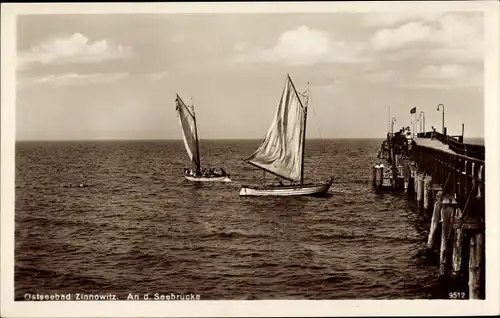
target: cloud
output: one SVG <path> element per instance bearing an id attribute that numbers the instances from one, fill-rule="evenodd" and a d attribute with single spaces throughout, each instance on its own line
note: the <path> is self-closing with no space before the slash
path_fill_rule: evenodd
<path id="1" fill-rule="evenodd" d="M 180 43 L 184 41 L 185 41 L 186 37 L 182 34 L 177 34 L 173 35 L 170 39 L 170 41 L 173 43 Z"/>
<path id="2" fill-rule="evenodd" d="M 162 72 L 147 74 L 147 77 L 152 80 L 160 80 L 164 78 L 170 74 L 168 71 L 164 71 Z"/>
<path id="3" fill-rule="evenodd" d="M 115 60 L 129 57 L 132 53 L 132 48 L 127 46 L 113 44 L 107 40 L 101 40 L 92 42 L 85 36 L 79 33 L 76 33 L 68 37 L 58 38 L 53 38 L 45 41 L 37 45 L 26 51 L 18 52 L 18 68 L 29 68 L 36 65 L 77 63 L 96 63 L 109 60 Z"/>
<path id="4" fill-rule="evenodd" d="M 411 22 L 394 29 L 384 29 L 377 32 L 374 35 L 370 40 L 370 42 L 373 48 L 378 51 L 399 49 L 410 44 L 424 42 L 428 39 L 432 32 L 431 28 L 419 22 Z"/>
<path id="5" fill-rule="evenodd" d="M 451 79 L 459 77 L 463 77 L 467 74 L 467 70 L 464 66 L 455 64 L 446 64 L 440 66 L 430 65 L 423 68 L 420 72 L 421 78 L 442 79 Z"/>
<path id="6" fill-rule="evenodd" d="M 413 88 L 449 88 L 447 89 L 470 87 L 482 87 L 483 83 L 483 73 L 480 69 L 469 66 L 469 67 L 457 64 L 443 64 L 441 65 L 427 65 L 420 70 L 416 79 L 412 80 L 412 83 L 401 84 L 401 86 Z"/>
<path id="7" fill-rule="evenodd" d="M 392 70 L 384 70 L 382 71 L 369 73 L 364 75 L 365 79 L 371 82 L 388 82 L 397 79 L 398 74 L 396 71 Z"/>
<path id="8" fill-rule="evenodd" d="M 434 50 L 432 56 L 437 58 L 446 59 L 451 59 L 461 61 L 470 61 L 468 60 L 482 61 L 484 57 L 484 47 L 483 16 L 476 15 L 468 17 L 457 15 L 447 15 L 442 18 L 439 23 L 439 27 L 435 41 L 444 45 L 444 47 Z"/>
<path id="9" fill-rule="evenodd" d="M 95 83 L 104 83 L 116 81 L 124 78 L 128 76 L 128 73 L 111 73 L 107 74 L 99 73 L 89 74 L 85 74 L 67 73 L 69 74 L 64 74 L 44 76 L 38 77 L 26 78 L 18 80 L 18 87 L 24 87 L 37 84 L 46 84 L 62 86 L 73 85 L 81 85 Z"/>
<path id="10" fill-rule="evenodd" d="M 275 44 L 269 48 L 256 47 L 252 48 L 246 43 L 241 42 L 235 44 L 234 49 L 236 56 L 235 60 L 242 63 L 251 62 L 260 62 L 281 63 L 289 65 L 310 65 L 322 63 L 352 63 L 367 62 L 368 58 L 362 57 L 366 44 L 362 43 L 349 43 L 332 41 L 328 33 L 317 29 L 311 29 L 305 25 L 298 28 L 286 31 L 280 35 Z"/>
<path id="11" fill-rule="evenodd" d="M 441 11 L 411 11 L 389 12 L 375 12 L 367 13 L 362 20 L 362 26 L 377 27 L 392 26 L 397 24 L 410 22 L 413 21 L 437 21 L 445 13 Z"/>
<path id="12" fill-rule="evenodd" d="M 234 50 L 238 52 L 246 50 L 249 46 L 250 45 L 246 42 L 239 42 L 234 45 Z"/>
<path id="13" fill-rule="evenodd" d="M 427 23 L 422 21 L 416 22 L 409 22 L 395 28 L 388 28 L 377 31 L 370 40 L 371 47 L 377 52 L 392 54 L 392 59 L 397 59 L 398 55 L 408 58 L 421 53 L 427 51 L 428 56 L 436 59 L 462 61 L 481 61 L 483 58 L 483 19 L 482 15 L 473 15 L 445 14 L 436 23 Z"/>
<path id="14" fill-rule="evenodd" d="M 404 84 L 400 84 L 399 87 L 414 89 L 441 89 L 439 90 L 446 89 L 448 90 L 469 88 L 476 89 L 482 89 L 480 85 L 475 82 L 467 81 L 457 81 L 453 83 L 443 82 L 434 82 L 422 83 Z"/>

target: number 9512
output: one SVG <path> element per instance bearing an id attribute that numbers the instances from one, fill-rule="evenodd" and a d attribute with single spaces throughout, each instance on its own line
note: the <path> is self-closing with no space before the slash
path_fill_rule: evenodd
<path id="1" fill-rule="evenodd" d="M 449 294 L 449 298 L 452 299 L 465 299 L 466 295 L 465 292 L 450 292 Z"/>

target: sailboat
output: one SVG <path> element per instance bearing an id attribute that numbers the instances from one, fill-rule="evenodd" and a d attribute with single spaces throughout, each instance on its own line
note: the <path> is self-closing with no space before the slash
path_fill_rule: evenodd
<path id="1" fill-rule="evenodd" d="M 194 110 L 194 105 L 188 106 L 184 103 L 178 94 L 176 94 L 176 109 L 182 130 L 184 144 L 192 165 L 193 169 L 185 169 L 184 175 L 187 180 L 197 182 L 231 182 L 230 176 L 222 168 L 220 172 L 205 172 L 201 165 L 196 118 Z"/>
<path id="2" fill-rule="evenodd" d="M 333 177 L 322 183 L 304 183 L 304 161 L 306 132 L 307 108 L 309 99 L 308 90 L 302 95 L 297 92 L 288 73 L 285 86 L 273 121 L 263 141 L 255 152 L 243 161 L 264 171 L 264 179 L 267 172 L 292 183 L 285 185 L 280 181 L 280 185 L 242 186 L 240 192 L 240 196 L 289 196 L 312 195 L 325 195 L 333 182 Z M 305 98 L 303 102 L 300 97 Z"/>

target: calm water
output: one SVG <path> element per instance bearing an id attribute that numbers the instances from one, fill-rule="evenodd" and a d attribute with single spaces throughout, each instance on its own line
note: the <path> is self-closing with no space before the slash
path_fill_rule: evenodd
<path id="1" fill-rule="evenodd" d="M 483 145 L 484 147 L 484 138 L 464 138 L 464 142 L 467 143 L 479 145 Z"/>
<path id="2" fill-rule="evenodd" d="M 201 141 L 202 161 L 229 170 L 234 183 L 196 185 L 184 180 L 182 170 L 187 164 L 187 157 L 181 141 L 33 142 L 18 142 L 16 157 L 16 216 L 15 289 L 16 299 L 23 299 L 24 293 L 43 293 L 112 292 L 124 299 L 128 293 L 197 293 L 204 299 L 341 299 L 364 298 L 433 298 L 436 267 L 425 263 L 419 256 L 425 245 L 427 226 L 403 195 L 374 193 L 371 186 L 371 168 L 381 140 L 352 140 L 307 141 L 306 177 L 312 180 L 322 180 L 332 175 L 336 178 L 328 197 L 240 198 L 238 194 L 241 183 L 259 183 L 263 173 L 240 161 L 257 147 L 258 141 Z M 90 183 L 89 188 L 66 188 L 65 183 Z"/>

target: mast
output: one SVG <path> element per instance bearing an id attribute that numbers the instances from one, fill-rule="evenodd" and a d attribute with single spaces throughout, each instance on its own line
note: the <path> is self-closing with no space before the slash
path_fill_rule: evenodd
<path id="1" fill-rule="evenodd" d="M 390 108 L 390 104 L 388 107 L 388 132 L 391 132 L 391 117 Z"/>
<path id="2" fill-rule="evenodd" d="M 195 111 L 194 106 L 194 102 L 192 97 L 190 97 L 191 101 L 191 105 L 193 114 L 193 118 L 195 129 L 196 148 L 197 150 L 197 162 L 198 164 L 196 168 L 196 173 L 198 174 L 200 173 L 201 165 L 199 150 L 198 133 Z"/>
<path id="3" fill-rule="evenodd" d="M 307 95 L 306 105 L 303 105 L 299 95 L 291 79 L 289 74 L 287 74 L 289 80 L 296 94 L 300 104 L 301 104 L 304 112 L 304 119 L 303 117 L 304 126 L 302 134 L 303 134 L 302 139 L 302 143 L 301 164 L 301 171 L 300 184 L 303 185 L 304 177 L 304 163 L 305 149 L 306 133 L 307 113 L 307 109 L 309 97 Z"/>
<path id="4" fill-rule="evenodd" d="M 305 145 L 306 139 L 306 133 L 307 115 L 307 111 L 309 96 L 307 96 L 306 105 L 304 105 L 304 129 L 303 133 L 302 150 L 301 170 L 301 182 L 300 180 L 301 185 L 303 185 L 304 177 L 304 165 L 305 149 L 306 143 Z"/>

